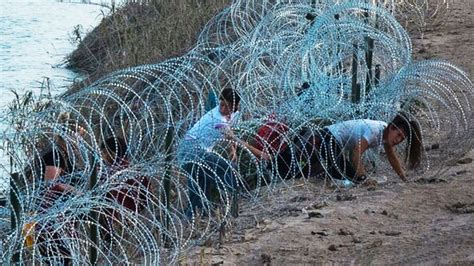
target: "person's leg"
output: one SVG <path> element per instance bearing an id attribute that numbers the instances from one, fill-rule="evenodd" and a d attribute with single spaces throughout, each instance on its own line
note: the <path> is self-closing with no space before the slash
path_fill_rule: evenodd
<path id="1" fill-rule="evenodd" d="M 330 142 L 330 148 L 331 148 L 330 152 L 331 168 L 330 173 L 333 178 L 340 179 L 344 179 L 345 174 L 344 171 L 345 161 L 343 152 L 338 142 L 333 135 L 332 137 L 331 135 Z"/>
<path id="2" fill-rule="evenodd" d="M 356 172 L 351 161 L 352 160 L 349 160 L 348 156 L 342 155 L 339 160 L 338 165 L 340 165 L 340 168 L 342 168 L 345 175 L 349 180 L 354 181 L 356 178 Z"/>
<path id="3" fill-rule="evenodd" d="M 304 147 L 304 156 L 307 160 L 304 168 L 303 169 L 303 174 L 310 176 L 319 177 L 326 172 L 326 168 L 325 167 L 327 163 L 327 156 L 326 148 L 327 144 L 324 143 L 325 131 L 321 130 L 317 130 L 312 133 L 310 137 L 306 139 Z"/>
<path id="4" fill-rule="evenodd" d="M 192 218 L 196 209 L 203 209 L 203 200 L 202 195 L 206 194 L 206 181 L 204 160 L 202 159 L 205 153 L 194 140 L 184 140 L 178 148 L 177 155 L 177 159 L 180 166 L 186 175 L 189 200 L 189 204 L 185 210 L 185 213 L 188 218 Z"/>
<path id="5" fill-rule="evenodd" d="M 344 179 L 344 173 L 343 168 L 340 167 L 341 162 L 344 162 L 343 158 L 343 154 L 340 146 L 338 142 L 335 138 L 327 129 L 323 129 L 321 133 L 322 139 L 319 155 L 321 164 L 326 173 L 330 175 L 333 179 Z"/>
<path id="6" fill-rule="evenodd" d="M 224 196 L 227 195 L 230 201 L 226 204 L 231 204 L 231 213 L 235 218 L 238 214 L 238 209 L 237 205 L 238 200 L 237 181 L 234 172 L 236 165 L 232 161 L 228 160 L 217 154 L 213 153 L 207 153 L 204 157 L 206 164 L 209 168 L 207 174 L 206 173 L 208 184 L 207 182 L 208 187 L 207 196 L 211 198 L 214 202 L 216 197 L 222 202 Z M 213 192 L 218 194 L 213 196 Z"/>
<path id="7" fill-rule="evenodd" d="M 190 206 L 186 212 L 188 217 L 192 217 L 192 211 L 198 208 L 202 210 L 206 213 L 207 204 L 204 204 L 204 200 L 214 201 L 224 195 L 224 190 L 232 196 L 236 189 L 236 182 L 231 161 L 228 160 L 217 154 L 210 152 L 200 152 L 199 155 L 194 157 L 194 161 L 186 163 L 182 167 L 185 172 L 188 176 L 188 182 Z"/>
<path id="8" fill-rule="evenodd" d="M 120 189 L 117 189 L 117 192 L 115 196 L 115 200 L 123 206 L 128 209 L 134 212 L 139 212 L 146 207 L 147 196 L 149 191 L 149 182 L 147 176 L 137 176 L 126 180 Z"/>
<path id="9" fill-rule="evenodd" d="M 54 232 L 48 232 L 48 228 L 38 236 L 36 246 L 38 250 L 42 257 L 41 261 L 51 265 L 72 265 L 71 254 L 68 248 L 64 245 L 63 241 L 58 233 Z"/>
<path id="10" fill-rule="evenodd" d="M 331 133 L 330 136 L 328 136 L 330 144 L 328 145 L 331 147 L 329 159 L 330 161 L 330 168 L 329 172 L 333 178 L 338 179 L 350 179 L 350 180 L 354 179 L 356 173 L 352 163 L 343 151 L 343 149 L 340 144 Z"/>
<path id="11" fill-rule="evenodd" d="M 293 155 L 290 147 L 285 147 L 287 148 L 278 153 L 276 160 L 277 166 L 277 172 L 280 179 L 290 179 L 293 175 L 295 171 L 291 170 L 295 167 L 292 167 L 293 158 L 295 157 Z"/>
<path id="12" fill-rule="evenodd" d="M 233 190 L 231 202 L 231 213 L 234 218 L 238 217 L 239 208 L 238 207 L 238 196 L 239 194 L 237 180 L 235 176 L 232 171 L 230 172 L 232 172 L 231 176 L 227 177 L 230 178 L 232 181 L 232 186 Z M 233 161 L 231 166 L 233 168 L 229 170 L 231 170 L 237 169 L 237 164 L 234 162 Z"/>
<path id="13" fill-rule="evenodd" d="M 202 167 L 198 163 L 190 162 L 183 165 L 182 168 L 187 175 L 188 185 L 188 192 L 190 203 L 186 211 L 186 215 L 190 218 L 192 217 L 194 212 L 197 208 L 202 209 L 203 207 L 202 200 L 201 196 L 205 188 L 205 178 Z"/>
<path id="14" fill-rule="evenodd" d="M 206 172 L 206 183 L 208 191 L 211 191 L 215 189 L 222 191 L 227 190 L 229 193 L 236 189 L 236 182 L 234 172 L 234 167 L 232 162 L 215 153 L 207 152 L 203 158 L 207 167 L 209 167 Z"/>
<path id="15" fill-rule="evenodd" d="M 316 175 L 324 171 L 321 166 L 319 158 L 319 152 L 321 140 L 320 136 L 318 131 L 308 129 L 303 132 L 301 139 L 301 149 L 297 151 L 297 159 L 299 163 L 300 171 L 304 178 Z"/>
<path id="16" fill-rule="evenodd" d="M 93 223 L 98 223 L 99 233 L 103 246 L 104 245 L 107 247 L 111 247 L 112 243 L 113 227 L 114 217 L 114 213 L 113 209 L 109 208 L 103 210 L 103 212 L 100 212 L 97 221 L 92 220 Z"/>

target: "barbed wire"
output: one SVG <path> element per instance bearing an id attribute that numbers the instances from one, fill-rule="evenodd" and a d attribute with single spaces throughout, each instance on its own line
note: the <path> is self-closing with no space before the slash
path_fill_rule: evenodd
<path id="1" fill-rule="evenodd" d="M 258 205 L 259 196 L 278 186 L 288 186 L 296 178 L 341 186 L 340 178 L 332 174 L 346 175 L 344 168 L 333 171 L 327 156 L 344 156 L 324 146 L 324 127 L 356 119 L 371 119 L 388 123 L 402 110 L 408 114 L 408 119 L 422 125 L 423 144 L 441 143 L 451 158 L 456 158 L 472 148 L 471 130 L 473 85 L 466 73 L 452 64 L 441 61 L 413 61 L 410 37 L 390 11 L 403 7 L 402 1 L 378 1 L 379 5 L 356 1 L 327 1 L 236 1 L 210 21 L 203 30 L 195 48 L 185 55 L 155 64 L 143 65 L 118 71 L 73 94 L 54 98 L 28 95 L 13 103 L 5 119 L 12 126 L 4 136 L 5 150 L 12 164 L 2 166 L 4 174 L 12 174 L 12 230 L 5 238 L 2 260 L 26 263 L 116 263 L 135 264 L 176 263 L 187 249 L 204 241 L 238 213 L 235 209 L 239 198 L 246 198 Z M 189 150 L 183 165 L 178 159 L 181 148 L 189 148 L 185 135 L 199 119 L 218 104 L 217 95 L 229 86 L 241 95 L 240 113 L 241 119 L 233 128 L 237 139 L 220 138 L 212 151 Z M 438 174 L 447 164 L 438 152 L 423 152 L 423 160 L 417 176 Z M 366 156 L 379 170 L 388 171 L 388 165 L 377 151 Z M 257 156 L 242 141 L 257 144 L 269 155 L 268 160 Z M 275 137 L 258 134 L 265 125 Z M 237 145 L 236 160 L 227 150 Z M 204 172 L 206 185 L 199 177 L 199 171 Z M 212 164 L 206 157 L 218 158 Z M 284 152 L 287 160 L 281 160 Z M 193 204 L 201 207 L 193 210 Z"/>

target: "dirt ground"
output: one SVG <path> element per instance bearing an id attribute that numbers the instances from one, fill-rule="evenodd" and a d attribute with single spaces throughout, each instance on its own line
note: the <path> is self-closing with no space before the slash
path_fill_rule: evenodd
<path id="1" fill-rule="evenodd" d="M 283 265 L 304 264 L 450 264 L 474 264 L 474 190 L 473 165 L 474 151 L 470 151 L 447 167 L 443 174 L 427 179 L 412 178 L 410 182 L 404 183 L 393 175 L 387 176 L 389 182 L 373 187 L 362 186 L 338 191 L 331 189 L 321 190 L 321 184 L 300 180 L 282 186 L 259 200 L 260 206 L 245 201 L 240 203 L 240 215 L 233 223 L 220 244 L 215 235 L 208 243 L 191 248 L 181 260 L 182 264 L 250 264 L 254 265 L 269 264 Z M 413 38 L 414 54 L 415 59 L 445 59 L 466 71 L 472 80 L 474 76 L 474 0 L 453 0 L 450 12 L 442 26 L 428 29 L 423 38 Z"/>

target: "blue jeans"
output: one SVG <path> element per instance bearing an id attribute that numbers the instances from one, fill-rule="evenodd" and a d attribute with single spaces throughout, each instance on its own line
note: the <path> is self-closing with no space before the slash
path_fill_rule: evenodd
<path id="1" fill-rule="evenodd" d="M 198 208 L 205 214 L 212 208 L 213 203 L 210 203 L 217 192 L 217 197 L 222 198 L 228 196 L 231 198 L 230 203 L 235 199 L 236 193 L 236 179 L 233 172 L 235 168 L 235 163 L 220 156 L 212 152 L 201 149 L 194 149 L 192 156 L 188 156 L 189 159 L 185 160 L 182 165 L 182 169 L 188 174 L 188 184 L 190 204 L 189 208 L 185 211 L 188 217 L 192 217 L 192 212 Z"/>
<path id="2" fill-rule="evenodd" d="M 324 170 L 334 179 L 343 179 L 347 178 L 351 180 L 355 179 L 356 173 L 351 161 L 344 154 L 343 149 L 340 143 L 336 139 L 334 135 L 326 128 L 324 128 L 319 132 L 320 136 L 320 142 L 319 155 L 320 163 L 326 166 Z"/>

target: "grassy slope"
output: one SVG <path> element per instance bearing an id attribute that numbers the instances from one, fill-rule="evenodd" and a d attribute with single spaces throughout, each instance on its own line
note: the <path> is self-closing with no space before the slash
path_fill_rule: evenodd
<path id="1" fill-rule="evenodd" d="M 225 7 L 230 4 L 231 0 L 216 0 L 210 1 L 198 0 L 178 0 L 172 1 L 156 0 L 151 4 L 144 4 L 133 2 L 126 4 L 103 19 L 97 27 L 80 40 L 78 47 L 68 58 L 68 66 L 73 69 L 85 73 L 87 77 L 84 84 L 78 84 L 71 89 L 73 91 L 98 79 L 116 70 L 138 65 L 158 62 L 168 58 L 178 56 L 183 54 L 194 46 L 200 31 L 208 21 Z"/>

